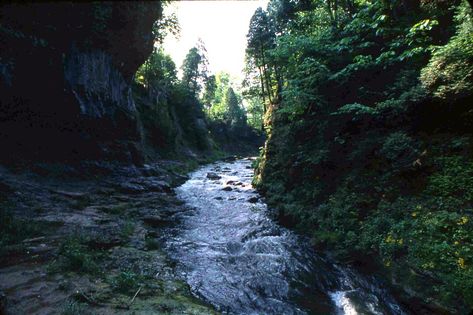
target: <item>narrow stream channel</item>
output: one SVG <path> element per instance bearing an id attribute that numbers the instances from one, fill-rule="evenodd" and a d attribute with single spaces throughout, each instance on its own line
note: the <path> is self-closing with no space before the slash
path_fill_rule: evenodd
<path id="1" fill-rule="evenodd" d="M 181 215 L 179 224 L 171 229 L 167 235 L 166 247 L 170 255 L 177 263 L 177 270 L 190 286 L 194 294 L 212 304 L 220 311 L 227 314 L 406 314 L 374 278 L 363 277 L 352 270 L 338 266 L 314 252 L 305 239 L 282 227 L 272 220 L 268 209 L 251 186 L 253 172 L 250 159 L 231 162 L 220 162 L 205 166 L 192 173 L 190 179 L 177 189 L 177 195 L 193 209 Z"/>

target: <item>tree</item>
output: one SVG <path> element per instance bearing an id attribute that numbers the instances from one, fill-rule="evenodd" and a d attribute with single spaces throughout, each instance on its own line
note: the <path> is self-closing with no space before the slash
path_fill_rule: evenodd
<path id="1" fill-rule="evenodd" d="M 153 25 L 152 31 L 155 43 L 162 44 L 167 35 L 171 35 L 177 38 L 180 36 L 180 32 L 181 30 L 177 16 L 174 12 L 167 15 L 162 15 L 160 19 L 156 20 Z M 161 1 L 163 7 L 166 7 L 170 2 L 166 1 Z"/>
<path id="2" fill-rule="evenodd" d="M 205 90 L 203 96 L 203 101 L 204 105 L 207 109 L 207 111 L 209 111 L 215 98 L 216 89 L 217 89 L 216 79 L 215 75 L 210 75 L 205 82 Z"/>
<path id="3" fill-rule="evenodd" d="M 250 106 L 247 108 L 249 116 L 249 124 L 255 129 L 259 129 L 264 132 L 263 118 L 266 111 L 266 107 L 264 93 L 260 84 L 260 78 L 257 70 L 253 63 L 253 59 L 249 58 L 246 58 L 244 73 L 245 73 L 245 78 L 242 85 L 243 87 L 243 96 L 246 101 Z"/>
<path id="4" fill-rule="evenodd" d="M 137 71 L 135 78 L 136 82 L 142 84 L 148 91 L 148 93 L 155 95 L 161 92 L 167 91 L 173 85 L 177 82 L 177 73 L 175 64 L 170 56 L 170 55 L 165 54 L 162 48 L 155 48 L 153 52 L 145 62 Z"/>
<path id="5" fill-rule="evenodd" d="M 200 91 L 201 87 L 199 84 L 199 79 L 201 75 L 200 73 L 199 66 L 202 59 L 196 47 L 191 48 L 186 56 L 181 68 L 183 73 L 182 80 L 183 84 L 191 90 L 194 95 L 195 95 Z"/>
<path id="6" fill-rule="evenodd" d="M 208 61 L 207 61 L 205 45 L 200 38 L 196 46 L 196 47 L 191 48 L 186 56 L 184 61 L 181 67 L 183 75 L 182 80 L 183 84 L 187 86 L 191 90 L 193 94 L 197 96 L 202 90 L 205 86 L 208 76 Z"/>
<path id="7" fill-rule="evenodd" d="M 234 88 L 229 87 L 226 92 L 225 97 L 225 105 L 226 111 L 225 118 L 227 124 L 233 129 L 238 129 L 240 130 L 246 127 L 246 115 L 244 110 L 240 104 L 239 100 L 233 89 Z"/>
<path id="8" fill-rule="evenodd" d="M 259 72 L 260 81 L 263 97 L 265 103 L 266 97 L 271 104 L 274 98 L 274 94 L 271 82 L 271 71 L 269 63 L 269 50 L 275 46 L 275 32 L 274 27 L 266 11 L 259 7 L 255 12 L 250 21 L 249 30 L 247 36 L 247 48 L 246 52 L 249 58 L 253 59 L 253 63 L 257 68 Z"/>

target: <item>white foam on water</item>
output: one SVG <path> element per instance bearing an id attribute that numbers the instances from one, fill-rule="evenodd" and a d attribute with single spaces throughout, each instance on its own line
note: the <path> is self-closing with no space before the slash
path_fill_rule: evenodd
<path id="1" fill-rule="evenodd" d="M 359 313 L 357 312 L 355 307 L 351 301 L 346 295 L 346 294 L 351 291 L 338 291 L 330 293 L 329 294 L 330 296 L 333 301 L 338 309 L 339 314 L 350 315 L 358 315 Z"/>

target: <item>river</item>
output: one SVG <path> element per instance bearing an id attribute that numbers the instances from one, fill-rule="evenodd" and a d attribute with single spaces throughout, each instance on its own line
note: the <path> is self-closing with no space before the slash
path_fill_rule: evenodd
<path id="1" fill-rule="evenodd" d="M 219 162 L 204 166 L 190 174 L 190 179 L 176 190 L 178 197 L 186 203 L 191 210 L 180 215 L 179 222 L 166 233 L 166 249 L 176 264 L 177 271 L 188 284 L 195 295 L 213 305 L 222 313 L 231 314 L 406 314 L 375 277 L 363 276 L 349 268 L 338 265 L 313 250 L 306 239 L 281 226 L 271 218 L 271 211 L 251 185 L 253 173 L 250 159 L 242 159 L 231 162 Z"/>

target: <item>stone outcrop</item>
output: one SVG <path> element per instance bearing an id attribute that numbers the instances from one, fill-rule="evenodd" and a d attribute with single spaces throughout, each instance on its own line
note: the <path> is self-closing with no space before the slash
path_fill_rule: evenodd
<path id="1" fill-rule="evenodd" d="M 140 138 L 135 105 L 132 97 L 130 84 L 135 72 L 151 53 L 154 41 L 153 24 L 160 17 L 162 9 L 160 2 L 110 2 L 106 3 L 75 3 L 7 4 L 0 7 L 1 24 L 0 29 L 0 139 L 4 147 L 2 152 L 37 158 L 101 158 L 139 162 Z"/>

